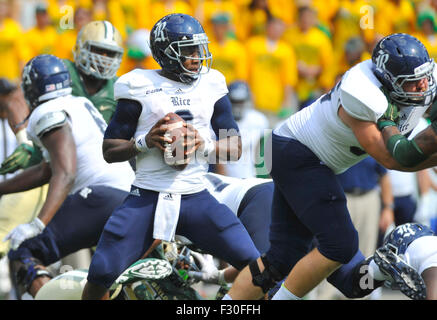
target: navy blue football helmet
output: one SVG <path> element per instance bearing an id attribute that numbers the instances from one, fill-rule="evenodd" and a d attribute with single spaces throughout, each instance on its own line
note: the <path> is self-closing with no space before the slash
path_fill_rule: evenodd
<path id="1" fill-rule="evenodd" d="M 410 105 L 427 105 L 434 100 L 436 92 L 436 83 L 433 75 L 434 65 L 434 61 L 430 57 L 424 45 L 417 39 L 409 34 L 397 33 L 382 38 L 375 47 L 372 54 L 373 70 L 378 79 L 389 92 L 392 99 L 401 106 Z M 424 78 L 428 78 L 428 89 L 424 92 L 407 92 L 403 90 L 403 84 L 408 81 L 416 81 Z"/>
<path id="2" fill-rule="evenodd" d="M 398 226 L 388 234 L 384 240 L 383 245 L 387 245 L 395 254 L 399 255 L 404 254 L 411 242 L 421 237 L 426 236 L 434 236 L 432 229 L 422 224 L 416 223 L 407 223 Z"/>
<path id="3" fill-rule="evenodd" d="M 189 83 L 195 80 L 201 72 L 205 73 L 209 71 L 212 61 L 212 56 L 208 48 L 208 39 L 199 21 L 189 15 L 183 14 L 169 14 L 158 21 L 153 27 L 150 33 L 150 44 L 153 57 L 163 69 L 173 75 L 182 82 Z M 197 70 L 188 70 L 183 64 L 187 59 L 197 60 L 201 63 Z"/>
<path id="4" fill-rule="evenodd" d="M 242 117 L 244 112 L 247 108 L 251 107 L 252 102 L 251 93 L 250 89 L 247 83 L 243 81 L 238 80 L 229 84 L 228 89 L 229 93 L 228 95 L 232 105 L 232 113 L 235 120 L 239 121 Z"/>
<path id="5" fill-rule="evenodd" d="M 62 60 L 55 56 L 46 54 L 34 57 L 25 66 L 22 73 L 22 87 L 24 94 L 24 96 L 31 109 L 35 108 L 43 102 L 57 97 L 66 95 L 72 93 L 71 80 L 70 75 L 67 68 Z"/>

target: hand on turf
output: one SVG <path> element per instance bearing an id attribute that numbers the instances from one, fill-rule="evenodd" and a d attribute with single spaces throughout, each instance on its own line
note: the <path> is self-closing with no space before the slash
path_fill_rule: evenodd
<path id="1" fill-rule="evenodd" d="M 200 265 L 201 269 L 200 271 L 189 271 L 188 274 L 191 277 L 197 280 L 206 282 L 207 283 L 220 284 L 225 284 L 226 282 L 224 279 L 224 270 L 218 270 L 214 263 L 212 255 L 203 255 L 199 253 L 191 251 L 191 253 Z"/>

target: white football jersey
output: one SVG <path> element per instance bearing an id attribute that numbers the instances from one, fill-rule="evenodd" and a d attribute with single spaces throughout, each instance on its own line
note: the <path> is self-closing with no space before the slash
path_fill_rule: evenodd
<path id="1" fill-rule="evenodd" d="M 247 191 L 254 186 L 264 183 L 271 182 L 273 179 L 251 178 L 243 179 L 239 178 L 226 176 L 213 173 L 207 173 L 205 176 L 205 182 L 208 190 L 210 194 L 214 196 L 219 202 L 227 206 L 237 215 L 240 204 Z"/>
<path id="2" fill-rule="evenodd" d="M 44 158 L 50 162 L 49 154 L 42 144 L 40 132 L 47 132 L 57 126 L 57 117 L 62 120 L 63 111 L 67 116 L 66 118 L 71 128 L 73 137 L 76 145 L 77 161 L 77 170 L 74 185 L 69 193 L 74 193 L 87 186 L 94 185 L 103 185 L 108 186 L 126 191 L 129 191 L 134 178 L 134 173 L 128 162 L 115 163 L 109 164 L 103 159 L 102 147 L 104 132 L 106 128 L 106 123 L 101 115 L 89 100 L 84 97 L 77 97 L 70 95 L 51 100 L 40 105 L 33 111 L 30 117 L 27 129 L 27 133 L 30 139 L 42 149 Z"/>
<path id="3" fill-rule="evenodd" d="M 135 133 L 135 138 L 142 134 L 147 134 L 153 126 L 169 112 L 182 113 L 192 117 L 191 123 L 199 132 L 203 139 L 212 139 L 211 132 L 211 119 L 216 101 L 223 97 L 228 92 L 224 76 L 218 71 L 211 69 L 207 74 L 201 74 L 193 84 L 186 84 L 168 79 L 160 75 L 158 70 L 135 69 L 119 78 L 114 87 L 115 99 L 128 99 L 137 101 L 142 105 L 142 110 Z M 162 152 L 158 148 L 153 148 L 148 151 L 138 154 L 136 158 L 136 178 L 133 184 L 140 188 L 162 192 L 186 194 L 198 192 L 205 189 L 202 177 L 207 172 L 208 164 L 205 160 L 193 159 L 184 170 L 178 170 L 167 164 L 164 160 Z"/>
<path id="4" fill-rule="evenodd" d="M 426 269 L 433 267 L 437 267 L 437 236 L 424 236 L 414 240 L 407 248 L 403 257 L 407 263 L 411 266 L 420 274 Z"/>
<path id="5" fill-rule="evenodd" d="M 264 130 L 268 129 L 269 125 L 267 117 L 259 111 L 252 109 L 247 109 L 243 114 L 242 119 L 237 122 L 240 132 L 242 143 L 242 153 L 240 159 L 237 161 L 227 163 L 225 166 L 226 175 L 241 178 L 248 178 L 256 176 L 255 163 L 256 158 L 255 158 L 260 139 L 265 134 Z"/>
<path id="6" fill-rule="evenodd" d="M 338 175 L 367 156 L 350 128 L 346 126 L 338 116 L 338 109 L 341 104 L 344 109 L 350 116 L 363 121 L 377 122 L 387 109 L 388 101 L 381 89 L 382 85 L 372 72 L 372 60 L 367 60 L 358 64 L 347 71 L 339 83 L 327 94 L 321 97 L 308 107 L 293 115 L 274 131 L 275 134 L 296 139 L 309 148 L 318 156 L 320 160 Z M 400 111 L 400 120 L 398 127 L 402 134 L 406 134 L 412 131 L 430 105 L 422 107 L 403 107 Z M 434 76 L 437 76 L 437 68 L 434 68 Z"/>

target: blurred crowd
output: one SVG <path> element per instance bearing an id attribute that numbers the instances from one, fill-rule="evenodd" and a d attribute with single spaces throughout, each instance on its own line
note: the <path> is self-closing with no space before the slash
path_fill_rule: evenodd
<path id="1" fill-rule="evenodd" d="M 90 20 L 109 20 L 123 35 L 125 46 L 125 55 L 118 75 L 123 74 L 136 67 L 159 68 L 150 53 L 147 43 L 148 32 L 157 20 L 168 13 L 177 12 L 193 15 L 200 20 L 211 41 L 210 48 L 213 55 L 213 67 L 224 73 L 229 84 L 237 79 L 247 81 L 253 93 L 256 108 L 267 115 L 272 126 L 279 120 L 307 105 L 329 89 L 348 68 L 361 60 L 368 59 L 375 42 L 385 35 L 396 32 L 405 32 L 415 35 L 426 45 L 432 57 L 437 56 L 437 41 L 434 35 L 436 24 L 437 1 L 432 0 L 265 0 L 47 0 L 0 0 L 0 76 L 15 80 L 20 77 L 20 69 L 26 61 L 37 54 L 46 53 L 54 54 L 61 58 L 73 59 L 72 51 L 78 30 Z"/>

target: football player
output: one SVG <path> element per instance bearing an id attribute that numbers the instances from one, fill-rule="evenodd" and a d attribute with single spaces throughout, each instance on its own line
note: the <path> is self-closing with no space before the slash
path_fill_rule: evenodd
<path id="1" fill-rule="evenodd" d="M 72 96 L 71 78 L 68 70 L 62 60 L 52 55 L 40 55 L 30 60 L 23 69 L 22 84 L 24 95 L 31 111 L 27 128 L 27 133 L 33 143 L 42 150 L 44 161 L 23 171 L 11 178 L 0 183 L 0 195 L 28 190 L 48 183 L 49 187 L 46 199 L 36 218 L 28 223 L 17 226 L 6 236 L 5 240 L 10 240 L 11 249 L 8 254 L 11 265 L 13 278 L 19 290 L 19 296 L 27 290 L 33 297 L 44 282 L 48 282 L 50 275 L 44 267 L 57 261 L 69 254 L 84 248 L 89 248 L 96 245 L 104 225 L 114 208 L 120 205 L 127 195 L 135 174 L 127 162 L 112 164 L 105 163 L 100 147 L 107 124 L 88 98 Z"/>
<path id="2" fill-rule="evenodd" d="M 82 96 L 88 98 L 102 115 L 106 122 L 109 122 L 115 110 L 116 105 L 113 88 L 115 82 L 117 78 L 116 74 L 120 66 L 124 50 L 121 36 L 118 30 L 108 21 L 92 21 L 85 25 L 79 32 L 74 49 L 74 62 L 67 59 L 63 60 L 67 67 L 72 79 L 72 95 L 77 96 Z M 40 153 L 25 136 L 25 126 L 21 123 L 21 130 L 16 134 L 17 139 L 20 144 L 16 150 L 3 162 L 0 168 L 0 174 L 12 173 L 19 169 L 23 169 L 38 163 L 41 159 Z M 10 105 L 10 114 L 13 115 L 17 112 L 15 105 Z M 23 123 L 26 119 L 22 117 Z"/>
<path id="3" fill-rule="evenodd" d="M 67 59 L 63 60 L 69 71 L 72 81 L 72 95 L 87 97 L 108 122 L 112 116 L 116 103 L 114 99 L 113 85 L 116 80 L 116 73 L 120 65 L 123 50 L 121 35 L 109 21 L 92 21 L 85 25 L 79 32 L 74 50 L 74 62 Z M 27 137 L 26 128 L 29 109 L 23 97 L 22 90 L 18 88 L 5 97 L 9 123 L 17 138 L 18 146 L 2 163 L 0 169 L 0 174 L 14 173 L 18 170 L 30 167 L 39 163 L 42 159 L 41 151 Z M 41 188 L 2 197 L 0 204 L 0 210 L 4 224 L 0 231 L 1 239 L 14 227 L 21 223 L 29 222 L 39 209 L 37 206 L 43 202 L 47 193 L 47 185 Z M 6 246 L 0 248 L 0 254 L 7 250 Z"/>
<path id="4" fill-rule="evenodd" d="M 409 77 L 404 76 L 409 72 L 408 67 L 400 57 L 395 57 L 390 59 L 381 67 L 375 69 L 379 79 L 391 90 L 390 96 L 393 102 L 388 107 L 387 117 L 382 117 L 378 122 L 378 126 L 382 133 L 387 148 L 394 159 L 405 167 L 412 167 L 427 162 L 433 162 L 432 156 L 437 150 L 437 101 L 433 99 L 433 105 L 426 111 L 431 124 L 419 133 L 411 140 L 404 134 L 407 129 L 406 125 L 399 125 L 404 122 L 406 106 L 417 106 L 424 99 L 432 99 L 425 87 L 435 87 L 435 83 L 436 79 L 430 77 L 420 78 L 426 68 L 435 68 L 433 61 L 428 61 L 428 65 L 424 65 L 421 69 L 417 67 L 414 70 L 415 73 Z M 390 42 L 379 43 L 378 54 L 374 59 L 380 59 L 389 54 L 389 50 L 393 50 Z M 413 115 L 409 117 L 418 118 L 422 113 Z"/>
<path id="5" fill-rule="evenodd" d="M 369 275 L 376 280 L 387 282 L 387 286 L 394 288 L 401 288 L 401 291 L 412 290 L 405 286 L 404 280 L 399 278 L 403 273 L 416 274 L 416 281 L 424 283 L 426 290 L 422 291 L 420 298 L 430 300 L 437 300 L 437 238 L 431 229 L 424 225 L 417 223 L 408 223 L 398 226 L 387 235 L 383 243 L 383 246 L 377 249 L 369 266 Z M 410 271 L 412 268 L 414 272 Z"/>
<path id="6" fill-rule="evenodd" d="M 329 93 L 325 94 L 308 107 L 293 115 L 272 132 L 272 175 L 275 185 L 270 233 L 271 248 L 256 263 L 252 263 L 240 273 L 225 299 L 240 299 L 259 298 L 286 275 L 286 280 L 275 295 L 273 299 L 300 299 L 342 265 L 351 265 L 350 271 L 354 270 L 353 264 L 365 263 L 364 257 L 358 257 L 358 236 L 347 210 L 345 196 L 335 176 L 369 155 L 387 168 L 403 171 L 417 171 L 437 164 L 437 153 L 416 166 L 408 167 L 403 165 L 408 159 L 396 160 L 386 148 L 380 131 L 385 119 L 390 118 L 390 104 L 400 102 L 392 99 L 400 96 L 404 105 L 400 110 L 401 114 L 396 124 L 402 135 L 407 135 L 416 125 L 423 114 L 431 105 L 436 95 L 435 72 L 434 64 L 422 43 L 412 36 L 405 34 L 393 34 L 382 39 L 373 52 L 372 58 L 356 65 L 349 70 Z M 402 291 L 414 299 L 420 297 L 424 287 L 413 270 L 407 270 L 412 273 L 403 274 L 404 282 L 410 282 L 415 289 Z M 392 83 L 395 87 L 387 86 L 387 74 L 380 75 L 379 70 L 383 70 L 394 60 L 398 60 L 403 68 Z M 310 249 L 314 236 L 317 241 L 317 248 Z M 357 283 L 355 289 L 360 293 L 360 288 Z"/>
<path id="7" fill-rule="evenodd" d="M 83 299 L 94 299 L 107 298 L 107 292 L 113 282 L 127 267 L 146 253 L 159 240 L 170 241 L 176 233 L 190 239 L 196 246 L 229 263 L 239 270 L 260 255 L 245 228 L 229 208 L 217 201 L 206 189 L 203 179 L 208 167 L 207 159 L 236 160 L 241 156 L 241 139 L 238 132 L 238 127 L 233 118 L 225 79 L 221 73 L 210 68 L 212 57 L 208 49 L 208 39 L 200 23 L 193 17 L 183 14 L 170 14 L 159 20 L 150 31 L 150 43 L 153 56 L 163 69 L 155 70 L 136 69 L 120 77 L 114 85 L 115 96 L 118 101 L 117 108 L 105 134 L 103 149 L 105 158 L 108 162 L 127 160 L 136 155 L 137 170 L 131 193 L 122 206 L 115 210 L 105 227 L 90 266 L 88 280 L 83 293 Z M 188 138 L 186 155 L 190 161 L 184 170 L 180 170 L 168 164 L 163 158 L 164 144 L 173 140 L 165 136 L 169 112 L 178 113 L 185 121 L 186 134 Z M 219 140 L 213 140 L 210 131 L 211 126 Z"/>
<path id="8" fill-rule="evenodd" d="M 209 172 L 205 176 L 206 188 L 219 202 L 228 206 L 239 219 L 247 230 L 259 252 L 264 252 L 269 248 L 268 229 L 270 220 L 271 204 L 273 193 L 273 183 L 271 179 L 250 178 L 246 179 L 225 176 Z M 195 280 L 222 285 L 233 281 L 238 272 L 233 266 L 221 270 L 217 268 L 210 255 L 206 256 L 191 250 L 191 254 L 196 258 L 201 269 L 200 271 L 189 270 L 188 275 Z M 155 293 L 156 298 L 163 299 L 167 298 L 181 300 L 187 299 L 193 291 L 183 286 L 176 288 L 174 283 L 182 282 L 174 276 L 152 283 L 150 291 Z M 44 289 L 44 299 L 77 299 L 82 291 L 82 287 L 78 285 L 68 290 L 61 290 L 60 286 L 51 285 Z M 75 270 L 75 278 L 67 273 L 56 277 L 55 281 L 68 278 L 80 284 L 87 277 L 86 270 Z M 162 249 L 153 251 L 150 257 L 162 258 Z M 42 295 L 41 290 L 37 297 Z"/>
<path id="9" fill-rule="evenodd" d="M 15 148 L 23 141 L 28 141 L 25 129 L 19 135 L 15 135 L 23 128 L 18 124 L 28 115 L 28 107 L 23 96 L 21 88 L 5 79 L 0 79 L 0 108 L 5 118 L 5 123 L 9 128 L 5 127 L 3 139 L 4 143 L 3 147 L 4 151 L 2 160 L 12 153 Z M 0 225 L 0 239 L 3 239 L 13 228 L 22 223 L 31 221 L 40 209 L 45 199 L 48 186 L 44 186 L 23 192 L 11 194 L 0 198 L 0 221 L 3 221 Z M 9 243 L 0 241 L 0 258 L 7 254 Z M 10 178 L 16 173 L 12 173 L 3 176 L 1 180 Z M 23 143 L 23 148 L 31 147 L 27 143 Z M 10 109 L 15 110 L 11 115 Z"/>

